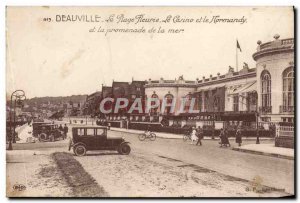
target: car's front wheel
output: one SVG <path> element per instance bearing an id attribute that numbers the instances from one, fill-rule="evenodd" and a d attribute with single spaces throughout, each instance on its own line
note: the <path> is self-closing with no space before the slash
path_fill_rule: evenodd
<path id="1" fill-rule="evenodd" d="M 83 145 L 78 145 L 74 148 L 74 152 L 76 156 L 85 156 L 86 154 L 86 147 Z"/>
<path id="2" fill-rule="evenodd" d="M 118 152 L 123 155 L 128 155 L 129 154 L 131 150 L 130 146 L 126 143 L 124 144 L 123 144 L 119 147 Z"/>

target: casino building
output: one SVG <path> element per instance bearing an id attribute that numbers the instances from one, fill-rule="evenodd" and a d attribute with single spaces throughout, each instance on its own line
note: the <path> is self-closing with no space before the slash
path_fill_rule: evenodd
<path id="1" fill-rule="evenodd" d="M 257 42 L 258 46 L 257 51 L 253 54 L 253 58 L 256 62 L 256 80 L 258 81 L 257 88 L 260 118 L 262 121 L 275 122 L 294 122 L 294 103 L 295 99 L 294 94 L 294 89 L 295 85 L 294 80 L 294 38 L 284 39 L 280 39 L 280 37 L 277 33 L 274 37 L 274 41 L 263 43 L 260 41 Z"/>
<path id="2" fill-rule="evenodd" d="M 186 81 L 181 75 L 178 79 L 172 80 L 165 80 L 162 78 L 159 80 L 148 80 L 145 86 L 145 93 L 147 98 L 156 97 L 160 99 L 167 98 L 170 103 L 175 97 L 177 101 L 181 98 L 196 98 L 196 103 L 195 108 L 200 111 L 199 115 L 205 115 L 209 113 L 222 116 L 220 120 L 227 118 L 239 120 L 246 118 L 254 118 L 256 111 L 260 122 L 294 122 L 294 42 L 293 38 L 287 39 L 280 39 L 280 35 L 275 35 L 273 41 L 263 43 L 259 40 L 257 50 L 253 55 L 253 58 L 256 62 L 256 67 L 250 69 L 245 62 L 242 69 L 235 73 L 233 68 L 229 67 L 228 72 L 222 75 L 218 73 L 215 77 L 211 75 L 207 78 L 203 77 L 194 81 Z M 160 113 L 158 108 L 157 110 L 159 114 L 168 114 L 168 111 Z M 178 103 L 176 103 L 176 108 L 179 108 Z"/>
<path id="3" fill-rule="evenodd" d="M 183 133 L 185 129 L 194 126 L 202 126 L 210 133 L 225 127 L 234 131 L 238 125 L 245 127 L 244 132 L 248 131 L 251 135 L 256 134 L 255 128 L 261 130 L 260 134 L 269 133 L 267 136 L 275 136 L 275 128 L 277 133 L 277 126 L 281 126 L 281 123 L 288 124 L 288 128 L 282 129 L 282 135 L 290 134 L 293 141 L 294 127 L 293 129 L 294 116 L 294 38 L 280 39 L 280 36 L 276 34 L 274 40 L 266 42 L 257 41 L 257 50 L 252 56 L 256 62 L 256 66 L 250 68 L 245 62 L 241 70 L 237 71 L 230 67 L 222 74 L 212 75 L 194 80 L 185 80 L 182 75 L 173 80 L 161 78 L 157 80 L 149 79 L 145 81 L 119 82 L 113 82 L 111 87 L 103 86 L 101 98 L 105 98 L 110 97 L 115 99 L 120 97 L 129 99 L 129 104 L 133 102 L 135 98 L 141 98 L 145 101 L 150 98 L 158 98 L 162 104 L 163 99 L 170 105 L 176 99 L 175 111 L 171 112 L 171 107 L 166 107 L 162 113 L 160 107 L 152 109 L 149 113 L 132 112 L 131 114 L 127 113 L 128 109 L 124 109 L 117 113 L 103 114 L 99 116 L 100 120 L 100 124 L 104 122 L 110 123 L 112 127 L 127 127 L 135 129 L 146 129 L 151 125 L 153 130 L 166 132 Z M 181 104 L 179 101 L 184 98 L 187 101 L 184 106 L 183 111 L 179 111 Z M 192 114 L 189 110 L 191 106 L 199 112 Z M 113 108 L 115 104 L 111 102 L 107 108 Z M 291 147 L 294 143 L 291 141 L 288 145 Z"/>

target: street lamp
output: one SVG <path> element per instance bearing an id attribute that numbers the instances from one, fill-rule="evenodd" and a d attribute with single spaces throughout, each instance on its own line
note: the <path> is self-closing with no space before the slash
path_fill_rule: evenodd
<path id="1" fill-rule="evenodd" d="M 257 110 L 255 114 L 256 116 L 256 133 L 257 139 L 256 140 L 256 144 L 260 144 L 259 135 L 259 131 L 258 126 L 259 128 L 258 123 L 258 114 Z"/>
<path id="2" fill-rule="evenodd" d="M 12 143 L 16 143 L 15 136 L 15 132 L 16 118 L 15 120 L 16 114 L 15 110 L 18 103 L 18 106 L 21 106 L 23 101 L 26 99 L 25 92 L 22 90 L 16 90 L 11 94 L 10 109 L 10 128 L 9 145 L 8 150 L 12 150 Z M 14 121 L 12 121 L 12 108 L 14 111 Z M 13 98 L 15 98 L 14 103 L 14 108 L 13 105 Z M 14 122 L 13 126 L 12 127 L 12 122 Z"/>

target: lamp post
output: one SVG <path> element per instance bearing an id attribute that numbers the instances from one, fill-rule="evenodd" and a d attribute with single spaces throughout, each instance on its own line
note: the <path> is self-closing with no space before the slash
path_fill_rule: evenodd
<path id="1" fill-rule="evenodd" d="M 16 110 L 16 105 L 22 105 L 22 102 L 26 99 L 25 92 L 22 90 L 16 90 L 11 94 L 10 109 L 10 130 L 9 143 L 8 150 L 12 150 L 12 143 L 16 143 L 15 136 L 15 126 L 16 118 L 15 120 L 16 115 L 15 108 Z M 14 108 L 13 105 L 13 98 L 15 98 L 14 103 Z M 12 116 L 12 114 L 12 108 L 14 113 Z M 13 115 L 14 117 L 13 121 L 12 121 L 12 117 Z M 12 122 L 15 122 L 13 124 L 13 126 L 12 127 Z"/>
<path id="2" fill-rule="evenodd" d="M 257 139 L 256 140 L 256 144 L 260 144 L 259 135 L 259 131 L 258 126 L 259 128 L 258 123 L 258 114 L 257 110 L 255 114 L 256 116 L 256 133 Z"/>

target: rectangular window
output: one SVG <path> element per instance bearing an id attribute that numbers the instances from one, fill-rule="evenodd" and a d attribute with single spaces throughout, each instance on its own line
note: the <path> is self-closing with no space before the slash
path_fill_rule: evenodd
<path id="1" fill-rule="evenodd" d="M 283 122 L 293 123 L 294 122 L 294 118 L 292 117 L 282 117 L 281 120 Z"/>
<path id="2" fill-rule="evenodd" d="M 263 117 L 260 119 L 264 122 L 270 122 L 271 120 L 271 118 L 269 117 Z"/>
<path id="3" fill-rule="evenodd" d="M 94 131 L 95 133 L 94 128 L 91 129 L 86 129 L 86 135 L 89 136 L 94 136 Z"/>
<path id="4" fill-rule="evenodd" d="M 78 129 L 77 134 L 79 136 L 83 136 L 84 134 L 84 129 Z"/>
<path id="5" fill-rule="evenodd" d="M 233 111 L 236 111 L 234 112 L 239 111 L 239 95 L 237 94 L 236 93 L 233 97 Z"/>
<path id="6" fill-rule="evenodd" d="M 199 95 L 197 100 L 198 102 L 198 109 L 201 113 L 202 111 L 202 95 L 203 94 Z"/>
<path id="7" fill-rule="evenodd" d="M 104 129 L 96 129 L 96 135 L 99 136 L 103 136 L 104 134 Z"/>

